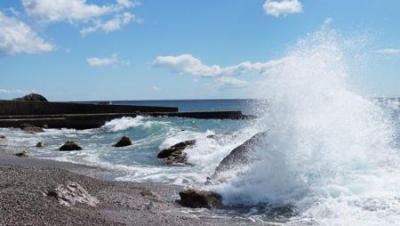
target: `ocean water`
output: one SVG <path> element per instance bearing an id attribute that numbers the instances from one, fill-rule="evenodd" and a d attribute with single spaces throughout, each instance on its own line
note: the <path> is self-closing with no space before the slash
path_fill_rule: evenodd
<path id="1" fill-rule="evenodd" d="M 71 162 L 106 168 L 112 172 L 108 179 L 122 181 L 159 182 L 211 190 L 222 194 L 225 204 L 235 207 L 229 213 L 239 215 L 261 225 L 266 222 L 287 225 L 400 225 L 400 103 L 398 99 L 384 98 L 377 99 L 357 92 L 351 79 L 349 57 L 354 57 L 351 46 L 359 45 L 324 25 L 321 29 L 301 39 L 287 50 L 285 56 L 264 72 L 260 86 L 254 93 L 258 96 L 262 96 L 264 100 L 185 100 L 163 101 L 113 101 L 114 104 L 126 104 L 168 106 L 178 106 L 181 111 L 218 110 L 241 110 L 246 114 L 253 114 L 259 117 L 251 120 L 209 120 L 182 118 L 149 117 L 123 118 L 109 121 L 102 128 L 81 131 L 68 129 L 46 129 L 44 133 L 28 134 L 16 129 L 0 129 L 0 133 L 8 136 L 8 146 L 26 146 L 35 157 Z M 230 151 L 256 134 L 266 131 L 266 136 L 255 145 L 250 164 L 233 174 L 225 181 L 210 185 L 205 185 L 206 178 L 214 173 L 215 168 Z M 197 139 L 197 144 L 186 151 L 189 165 L 165 165 L 156 158 L 157 153 L 164 148 L 188 139 Z M 75 141 L 84 148 L 78 152 L 58 152 L 58 148 L 67 140 Z M 121 148 L 112 147 L 124 134 L 133 140 L 133 146 Z M 38 142 L 44 142 L 47 146 L 41 150 L 33 146 Z M 216 210 L 215 215 L 222 214 Z"/>

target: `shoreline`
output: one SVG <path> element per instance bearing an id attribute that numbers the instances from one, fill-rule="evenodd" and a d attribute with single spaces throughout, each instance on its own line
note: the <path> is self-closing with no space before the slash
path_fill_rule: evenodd
<path id="1" fill-rule="evenodd" d="M 219 217 L 208 210 L 184 208 L 174 201 L 179 198 L 178 194 L 183 188 L 178 186 L 154 183 L 144 183 L 111 181 L 106 179 L 107 170 L 99 168 L 71 163 L 27 157 L 19 157 L 12 155 L 21 149 L 9 148 L 0 145 L 0 225 L 196 225 L 257 225 L 250 220 L 232 217 Z M 44 195 L 47 189 L 69 182 L 69 181 L 78 183 L 91 195 L 99 200 L 99 204 L 94 207 L 82 204 L 67 207 L 58 203 L 56 199 Z"/>

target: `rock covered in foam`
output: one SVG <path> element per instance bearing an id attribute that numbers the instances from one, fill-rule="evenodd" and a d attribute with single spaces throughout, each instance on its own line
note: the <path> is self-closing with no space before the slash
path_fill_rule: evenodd
<path id="1" fill-rule="evenodd" d="M 163 159 L 166 164 L 181 163 L 185 163 L 186 161 L 186 155 L 184 152 L 184 150 L 195 145 L 196 144 L 196 140 L 188 140 L 176 144 L 168 148 L 162 150 L 158 153 L 157 158 L 159 158 Z"/>
<path id="2" fill-rule="evenodd" d="M 255 152 L 255 146 L 263 141 L 266 135 L 266 132 L 260 132 L 255 135 L 246 141 L 242 144 L 231 151 L 218 165 L 215 170 L 214 174 L 209 178 L 208 177 L 208 182 L 212 182 L 212 180 L 221 180 L 221 174 L 230 171 L 237 170 L 244 166 L 249 164 L 251 155 Z"/>

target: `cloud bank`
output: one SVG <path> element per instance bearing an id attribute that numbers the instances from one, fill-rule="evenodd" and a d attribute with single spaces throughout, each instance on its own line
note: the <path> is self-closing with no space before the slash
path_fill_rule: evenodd
<path id="1" fill-rule="evenodd" d="M 261 62 L 257 62 L 253 63 L 246 61 L 232 66 L 222 67 L 218 65 L 208 65 L 204 64 L 201 60 L 189 54 L 182 54 L 184 55 L 172 56 L 158 56 L 153 62 L 153 67 L 162 67 L 170 69 L 172 72 L 182 74 L 189 74 L 204 77 L 227 76 L 239 75 L 250 71 L 254 71 L 259 73 L 263 73 L 270 68 L 275 65 L 280 63 L 280 60 L 275 61 Z"/>
<path id="2" fill-rule="evenodd" d="M 0 55 L 8 55 L 20 53 L 35 53 L 46 52 L 54 50 L 56 48 L 51 44 L 46 42 L 29 26 L 23 22 L 11 17 L 6 16 L 1 10 L 0 13 Z"/>
<path id="3" fill-rule="evenodd" d="M 265 13 L 266 13 L 273 16 L 278 17 L 281 15 L 286 15 L 291 14 L 298 13 L 302 12 L 302 5 L 300 1 L 298 0 L 283 0 L 279 1 L 271 0 L 266 0 L 263 6 Z"/>

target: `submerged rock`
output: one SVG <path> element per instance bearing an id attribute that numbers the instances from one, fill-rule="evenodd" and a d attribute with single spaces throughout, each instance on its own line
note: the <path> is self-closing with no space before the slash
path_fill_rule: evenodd
<path id="1" fill-rule="evenodd" d="M 6 136 L 2 135 L 0 135 L 0 139 L 6 139 Z"/>
<path id="2" fill-rule="evenodd" d="M 49 189 L 45 191 L 45 194 L 50 197 L 55 197 L 58 201 L 61 204 L 67 206 L 72 206 L 76 204 L 77 202 L 91 206 L 96 206 L 99 202 L 97 198 L 90 195 L 82 186 L 75 182 L 69 182 L 66 184 L 61 184 L 54 188 Z"/>
<path id="3" fill-rule="evenodd" d="M 192 146 L 196 144 L 196 140 L 189 140 L 187 141 L 181 142 L 174 145 L 168 148 L 162 150 L 158 153 L 157 158 L 159 158 L 164 159 L 165 164 L 180 163 L 185 163 L 186 161 L 186 155 L 183 151 L 187 148 Z"/>
<path id="4" fill-rule="evenodd" d="M 223 206 L 222 203 L 222 196 L 217 193 L 202 190 L 188 189 L 189 190 L 181 191 L 179 194 L 181 199 L 176 202 L 180 203 L 183 206 L 187 207 L 196 208 L 206 208 L 210 209 L 215 208 L 220 208 Z"/>
<path id="5" fill-rule="evenodd" d="M 82 150 L 82 148 L 74 142 L 72 141 L 68 141 L 58 149 L 61 151 L 67 151 Z"/>
<path id="6" fill-rule="evenodd" d="M 26 132 L 33 133 L 37 133 L 44 132 L 43 128 L 39 127 L 29 124 L 22 124 L 21 126 L 20 124 L 20 129 Z"/>
<path id="7" fill-rule="evenodd" d="M 22 97 L 13 99 L 13 100 L 18 101 L 35 101 L 48 102 L 48 100 L 43 96 L 39 94 L 35 93 L 31 93 Z"/>
<path id="8" fill-rule="evenodd" d="M 35 146 L 36 147 L 41 148 L 45 146 L 46 145 L 42 142 L 38 142 Z"/>
<path id="9" fill-rule="evenodd" d="M 117 147 L 123 147 L 132 145 L 132 142 L 130 138 L 126 136 L 123 136 L 117 143 L 112 146 Z"/>
<path id="10" fill-rule="evenodd" d="M 255 145 L 260 144 L 264 139 L 266 135 L 266 132 L 262 132 L 255 135 L 241 145 L 232 150 L 219 164 L 216 168 L 214 173 L 208 180 L 209 183 L 212 180 L 218 179 L 218 178 L 222 173 L 230 171 L 239 169 L 244 166 L 249 164 L 251 155 L 255 150 Z"/>

